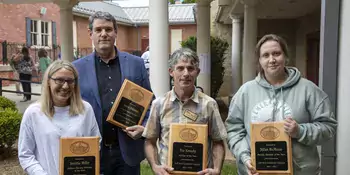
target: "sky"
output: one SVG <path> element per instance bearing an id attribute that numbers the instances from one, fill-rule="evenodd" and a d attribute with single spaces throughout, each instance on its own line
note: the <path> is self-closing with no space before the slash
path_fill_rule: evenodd
<path id="1" fill-rule="evenodd" d="M 114 0 L 114 2 L 119 4 L 119 5 L 123 7 L 138 6 L 148 6 L 149 4 L 149 0 Z"/>

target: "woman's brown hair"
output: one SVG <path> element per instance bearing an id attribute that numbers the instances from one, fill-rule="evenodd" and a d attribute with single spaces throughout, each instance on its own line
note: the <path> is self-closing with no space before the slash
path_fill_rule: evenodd
<path id="1" fill-rule="evenodd" d="M 40 48 L 38 52 L 38 56 L 39 58 L 46 57 L 47 57 L 47 52 L 44 48 Z"/>

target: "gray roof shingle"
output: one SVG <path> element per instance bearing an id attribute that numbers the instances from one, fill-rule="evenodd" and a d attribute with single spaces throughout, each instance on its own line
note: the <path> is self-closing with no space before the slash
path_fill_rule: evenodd
<path id="1" fill-rule="evenodd" d="M 122 8 L 118 5 L 114 3 L 106 2 L 79 2 L 73 9 L 73 11 L 88 14 L 86 15 L 90 15 L 97 11 L 103 11 L 108 12 L 113 15 L 116 19 L 117 21 L 129 24 L 133 24 L 133 22 Z"/>
<path id="2" fill-rule="evenodd" d="M 118 4 L 107 2 L 100 2 L 94 1 L 96 2 L 80 2 L 73 8 L 73 12 L 88 15 L 90 15 L 97 11 L 105 11 L 111 13 L 115 17 L 117 21 L 131 25 L 136 24 L 148 24 L 149 20 L 149 7 L 127 7 L 121 8 Z M 193 9 L 196 4 L 178 4 L 176 5 L 169 5 L 169 24 L 195 24 Z"/>
<path id="3" fill-rule="evenodd" d="M 169 5 L 169 23 L 195 23 L 193 8 L 196 4 L 178 4 L 174 5 Z M 126 7 L 124 8 L 123 8 L 135 23 L 140 24 L 144 24 L 149 22 L 149 7 Z"/>

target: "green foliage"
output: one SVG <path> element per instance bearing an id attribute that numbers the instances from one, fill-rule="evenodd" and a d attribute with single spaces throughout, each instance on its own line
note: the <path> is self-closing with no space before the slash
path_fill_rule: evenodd
<path id="1" fill-rule="evenodd" d="M 196 0 L 185 0 L 181 3 L 185 4 L 192 3 L 196 3 L 198 1 Z"/>
<path id="2" fill-rule="evenodd" d="M 10 108 L 5 108 L 7 109 L 0 109 L 0 155 L 4 158 L 11 156 L 12 148 L 13 145 L 18 137 L 19 133 L 20 123 L 21 123 L 22 115 L 18 113 L 17 109 L 14 110 Z"/>
<path id="3" fill-rule="evenodd" d="M 15 102 L 8 99 L 2 96 L 0 96 L 0 108 L 9 108 L 13 110 L 17 110 Z"/>
<path id="4" fill-rule="evenodd" d="M 182 4 L 196 3 L 198 1 L 196 0 L 183 0 Z M 175 4 L 175 0 L 169 0 L 170 4 Z"/>
<path id="5" fill-rule="evenodd" d="M 153 175 L 153 172 L 151 166 L 147 163 L 149 162 L 142 162 L 141 165 L 141 175 Z"/>
<path id="6" fill-rule="evenodd" d="M 216 98 L 220 88 L 223 82 L 224 72 L 225 74 L 224 62 L 226 58 L 225 59 L 225 54 L 229 46 L 229 44 L 225 41 L 217 37 L 211 37 L 211 56 L 210 54 L 211 60 L 211 97 Z M 181 43 L 182 47 L 190 48 L 192 50 L 196 52 L 197 44 L 197 38 L 193 36 L 191 36 L 186 40 Z"/>
<path id="7" fill-rule="evenodd" d="M 221 174 L 224 175 L 238 175 L 236 167 L 235 162 L 231 162 L 229 163 L 224 163 L 223 168 L 222 166 Z"/>
<path id="8" fill-rule="evenodd" d="M 228 162 L 225 161 L 225 162 L 222 168 L 221 173 L 223 175 L 237 175 L 237 171 L 236 167 L 235 162 L 232 161 Z M 141 165 L 141 175 L 153 175 L 153 172 L 150 166 L 147 162 L 142 162 Z"/>

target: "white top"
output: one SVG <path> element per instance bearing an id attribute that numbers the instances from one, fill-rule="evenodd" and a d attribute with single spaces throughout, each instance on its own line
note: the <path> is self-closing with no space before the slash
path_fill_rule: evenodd
<path id="1" fill-rule="evenodd" d="M 39 103 L 31 104 L 26 110 L 23 116 L 20 128 L 18 144 L 18 153 L 19 161 L 23 169 L 30 175 L 59 175 L 59 145 L 60 137 L 74 137 L 95 136 L 99 136 L 101 139 L 100 133 L 93 110 L 90 104 L 84 101 L 83 102 L 85 109 L 84 114 L 73 116 L 69 116 L 69 106 L 65 107 L 55 107 L 55 113 L 52 120 L 41 111 Z"/>
<path id="2" fill-rule="evenodd" d="M 147 51 L 143 53 L 141 57 L 142 58 L 143 58 L 146 69 L 150 68 L 149 67 L 149 51 Z"/>

